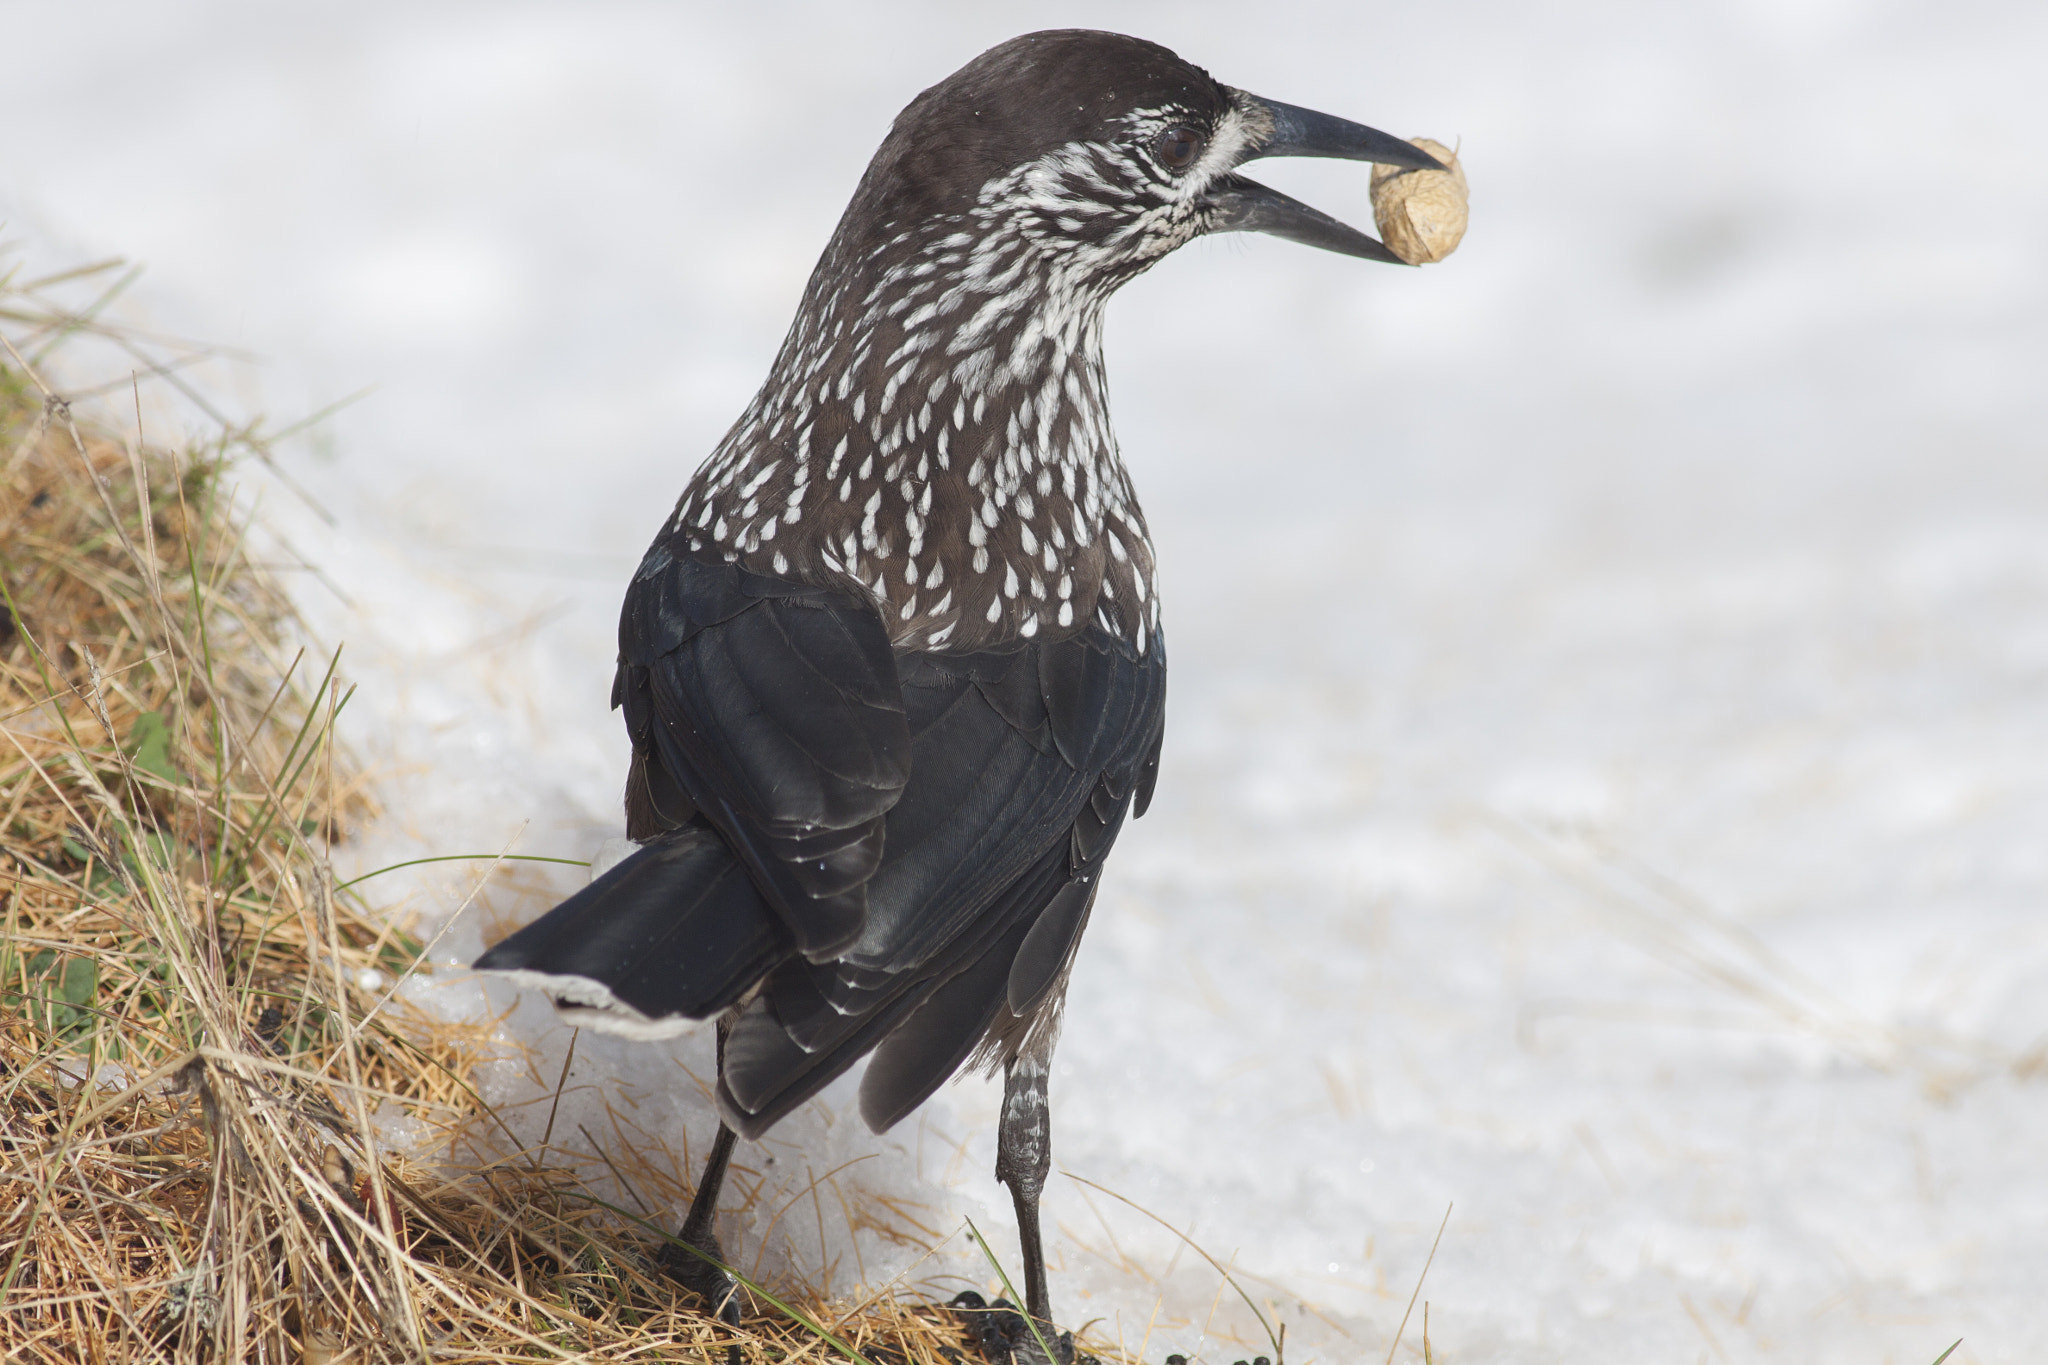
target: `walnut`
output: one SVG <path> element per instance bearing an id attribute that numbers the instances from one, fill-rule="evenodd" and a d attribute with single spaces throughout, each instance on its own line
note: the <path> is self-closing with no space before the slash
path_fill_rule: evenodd
<path id="1" fill-rule="evenodd" d="M 1371 195 L 1376 223 L 1385 244 L 1411 266 L 1439 262 L 1456 250 L 1467 228 L 1468 186 L 1456 152 L 1433 140 L 1417 137 L 1409 141 L 1449 167 L 1446 171 L 1415 170 L 1376 164 L 1371 175 Z"/>

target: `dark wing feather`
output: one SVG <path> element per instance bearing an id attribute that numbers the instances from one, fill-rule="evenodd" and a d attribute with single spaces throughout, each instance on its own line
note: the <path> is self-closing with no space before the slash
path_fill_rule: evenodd
<path id="1" fill-rule="evenodd" d="M 624 708 L 649 805 L 656 813 L 679 804 L 666 793 L 678 792 L 729 839 L 787 928 L 797 951 L 814 960 L 827 960 L 863 931 L 867 882 L 882 859 L 885 816 L 908 782 L 909 741 L 893 655 L 877 614 L 861 598 L 759 578 L 735 567 L 658 548 L 649 555 L 629 592 L 621 623 L 621 663 L 613 695 Z"/>
<path id="2" fill-rule="evenodd" d="M 475 963 L 477 970 L 539 973 L 554 978 L 575 978 L 603 986 L 613 998 L 649 1022 L 676 1016 L 702 1019 L 734 1005 L 754 982 L 790 955 L 778 921 L 718 833 L 699 820 L 644 847 L 540 918 L 491 948 Z"/>
<path id="3" fill-rule="evenodd" d="M 1019 947 L 1032 928 L 1031 919 L 1021 919 L 996 943 L 956 974 L 935 985 L 913 1012 L 876 1047 L 860 1085 L 861 1116 L 873 1132 L 884 1132 L 916 1108 L 970 1057 L 1005 1003 L 1005 984 Z"/>
<path id="4" fill-rule="evenodd" d="M 1100 880 L 1089 876 L 1067 881 L 1035 919 L 1019 946 L 1004 984 L 1004 995 L 1011 1014 L 1021 1018 L 1039 1004 L 1065 967 L 1091 911 Z"/>
<path id="5" fill-rule="evenodd" d="M 913 738 L 916 781 L 888 822 L 889 839 L 903 854 L 887 858 L 871 885 L 868 928 L 845 956 L 863 967 L 901 971 L 959 933 L 1007 884 L 1054 845 L 1068 846 L 1099 785 L 1114 791 L 1109 807 L 1119 825 L 1136 770 L 1157 752 L 1163 732 L 1165 660 L 1158 643 L 1144 655 L 1106 633 L 1094 631 L 1028 646 L 1011 658 L 926 656 L 923 670 L 906 670 L 904 696 L 914 727 L 934 701 L 945 700 L 943 720 Z M 965 780 L 965 797 L 947 806 L 915 800 L 926 782 L 946 785 Z M 1086 856 L 1068 860 L 1071 872 L 1105 855 L 1114 831 L 1099 823 Z M 972 691 L 954 703 L 947 696 L 961 679 L 972 684 Z M 981 748 L 993 738 L 994 757 L 982 758 Z"/>
<path id="6" fill-rule="evenodd" d="M 886 1041 L 892 1045 L 898 1074 L 891 1083 L 890 1068 L 878 1069 L 880 1053 L 862 1082 L 863 1117 L 888 1109 L 907 1113 L 945 1081 L 979 1042 L 1005 997 L 1004 976 L 1037 911 L 1067 880 L 1057 849 L 1011 886 L 978 927 L 979 932 L 915 971 L 891 974 L 878 990 L 848 993 L 827 1031 L 809 1048 L 798 1042 L 776 1010 L 778 977 L 825 975 L 825 968 L 789 961 L 776 971 L 768 989 L 745 1009 L 728 1040 L 720 1090 L 721 1107 L 729 1124 L 748 1137 L 758 1136 Z M 921 1007 L 952 980 L 979 965 L 985 987 L 970 1005 L 938 1010 L 928 1018 Z M 945 1036 L 920 1043 L 913 1024 Z"/>

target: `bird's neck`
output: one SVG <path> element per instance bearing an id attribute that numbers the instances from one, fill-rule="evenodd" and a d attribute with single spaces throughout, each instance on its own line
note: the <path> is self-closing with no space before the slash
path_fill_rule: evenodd
<path id="1" fill-rule="evenodd" d="M 683 494 L 669 532 L 763 574 L 859 590 L 877 602 L 900 648 L 961 652 L 1098 625 L 1144 649 L 1159 626 L 1150 541 L 1111 429 L 1101 347 L 1102 292 L 1076 286 L 1038 242 L 992 240 L 961 229 L 901 237 L 865 254 L 836 243 L 821 263 L 766 385 Z"/>

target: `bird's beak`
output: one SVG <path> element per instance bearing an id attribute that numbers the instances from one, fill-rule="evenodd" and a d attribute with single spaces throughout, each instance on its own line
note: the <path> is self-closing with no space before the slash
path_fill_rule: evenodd
<path id="1" fill-rule="evenodd" d="M 1238 107 L 1249 125 L 1267 130 L 1250 144 L 1239 162 L 1278 156 L 1305 156 L 1357 160 L 1415 169 L 1445 169 L 1438 160 L 1404 140 L 1358 123 L 1237 91 Z M 1240 175 L 1230 174 L 1215 180 L 1208 192 L 1208 231 L 1260 231 L 1338 253 L 1396 264 L 1407 264 L 1376 239 L 1286 195 Z"/>

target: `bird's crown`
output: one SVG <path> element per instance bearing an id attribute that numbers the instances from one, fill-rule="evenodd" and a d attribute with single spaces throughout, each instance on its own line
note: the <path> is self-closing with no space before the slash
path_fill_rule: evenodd
<path id="1" fill-rule="evenodd" d="M 1262 103 L 1214 80 L 1207 72 L 1155 43 L 1105 31 L 1061 30 L 1027 34 L 992 48 L 906 106 L 871 163 L 840 227 L 842 245 L 916 239 L 921 227 L 973 223 L 981 232 L 1024 240 L 1068 261 L 1070 284 L 1117 284 L 1206 228 L 1212 205 L 1204 192 L 1269 138 L 1274 123 Z"/>

